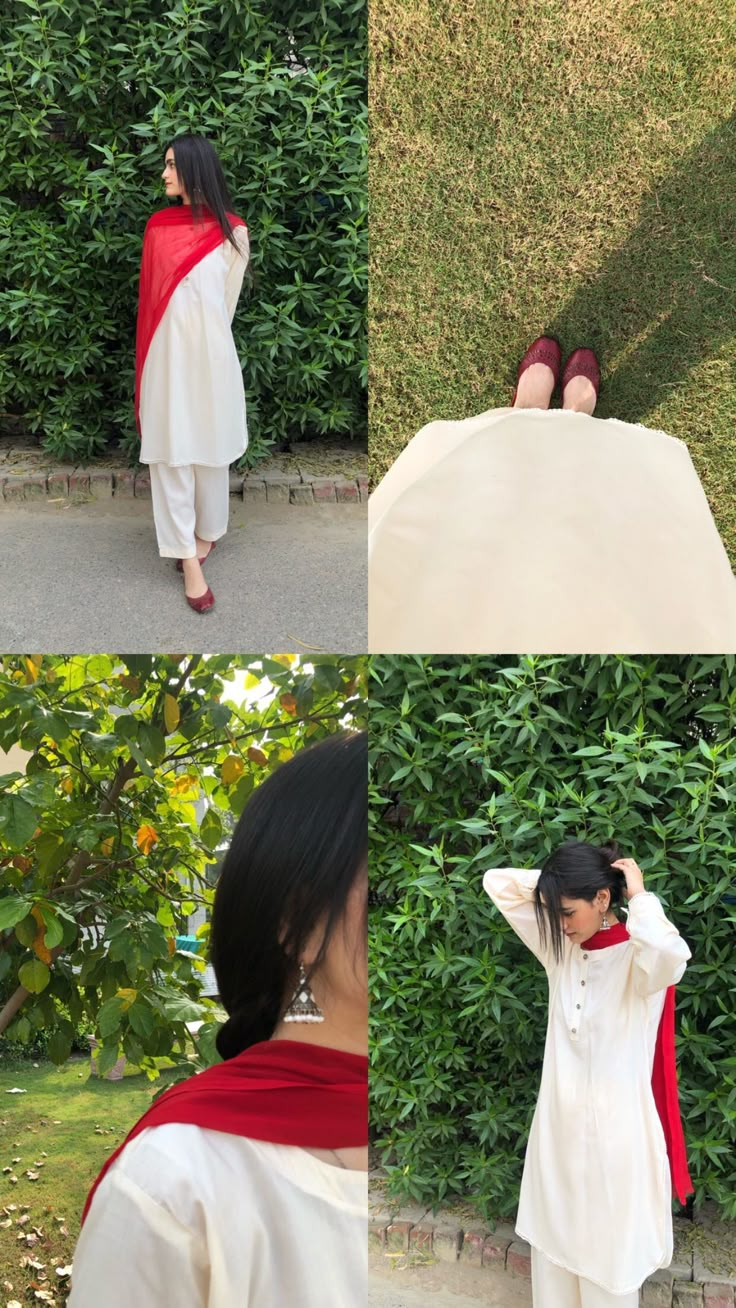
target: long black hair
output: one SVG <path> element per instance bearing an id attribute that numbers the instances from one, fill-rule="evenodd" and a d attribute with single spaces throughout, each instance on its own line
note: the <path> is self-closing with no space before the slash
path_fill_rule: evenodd
<path id="1" fill-rule="evenodd" d="M 337 923 L 343 918 L 348 896 L 362 868 L 367 868 L 367 734 L 345 731 L 300 751 L 256 788 L 238 821 L 216 888 L 211 928 L 210 951 L 222 1002 L 229 1016 L 217 1036 L 217 1049 L 224 1060 L 235 1056 L 252 1044 L 269 1039 L 293 995 L 298 980 L 300 952 L 324 916 L 326 923 L 321 945 L 309 974 L 321 963 Z"/>
<path id="2" fill-rule="evenodd" d="M 592 903 L 599 890 L 606 889 L 610 891 L 610 906 L 613 910 L 622 902 L 626 881 L 624 873 L 610 865 L 622 857 L 616 843 L 612 841 L 601 846 L 581 841 L 568 841 L 550 854 L 542 867 L 535 891 L 535 911 L 543 944 L 550 938 L 555 959 L 559 961 L 563 956 L 564 938 L 561 922 L 562 898 L 582 899 Z"/>
<path id="3" fill-rule="evenodd" d="M 201 135 L 187 133 L 177 136 L 167 145 L 164 156 L 169 149 L 173 150 L 178 179 L 190 200 L 194 219 L 201 219 L 204 210 L 208 210 L 218 221 L 224 235 L 237 250 L 238 246 L 234 236 L 233 228 L 227 215 L 234 208 L 218 155 L 211 143 Z"/>

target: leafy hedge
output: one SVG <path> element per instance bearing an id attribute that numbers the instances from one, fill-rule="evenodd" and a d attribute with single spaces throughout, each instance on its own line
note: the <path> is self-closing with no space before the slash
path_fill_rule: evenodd
<path id="1" fill-rule="evenodd" d="M 0 142 L 0 253 L 5 271 L 0 286 L 0 410 L 4 430 L 36 432 L 49 452 L 61 460 L 87 460 L 118 439 L 130 454 L 138 450 L 133 411 L 135 318 L 142 232 L 149 214 L 166 203 L 161 182 L 164 146 L 179 131 L 199 131 L 211 139 L 220 153 L 236 207 L 251 228 L 253 285 L 236 313 L 234 328 L 245 377 L 253 463 L 275 441 L 330 432 L 355 435 L 364 431 L 364 331 L 366 210 L 364 0 L 309 6 L 260 0 L 66 0 L 8 0 L 0 20 L 2 138 Z"/>
<path id="2" fill-rule="evenodd" d="M 546 1019 L 546 976 L 482 891 L 482 872 L 493 865 L 537 866 L 546 852 L 566 838 L 617 839 L 623 852 L 641 862 L 647 886 L 658 894 L 691 947 L 693 958 L 678 989 L 678 1046 L 681 1102 L 697 1207 L 709 1197 L 730 1217 L 736 1216 L 736 1025 L 734 952 L 736 820 L 736 683 L 734 657 L 373 657 L 371 661 L 371 908 L 372 1122 L 395 1196 L 433 1204 L 459 1194 L 470 1194 L 486 1218 L 515 1212 L 523 1154 L 540 1075 Z"/>

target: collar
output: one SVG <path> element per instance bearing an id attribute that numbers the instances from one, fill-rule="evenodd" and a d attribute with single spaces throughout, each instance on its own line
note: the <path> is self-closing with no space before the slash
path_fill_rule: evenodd
<path id="1" fill-rule="evenodd" d="M 584 951 L 593 950 L 598 950 L 621 943 L 630 938 L 626 925 L 621 922 L 616 922 L 606 930 L 599 930 L 587 940 L 578 946 Z"/>

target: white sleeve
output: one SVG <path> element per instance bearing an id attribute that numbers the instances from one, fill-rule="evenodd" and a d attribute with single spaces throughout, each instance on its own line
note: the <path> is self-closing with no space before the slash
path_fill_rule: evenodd
<path id="1" fill-rule="evenodd" d="M 510 868 L 488 870 L 483 876 L 483 888 L 523 942 L 546 968 L 552 962 L 552 951 L 549 938 L 544 946 L 541 939 L 535 910 L 534 893 L 540 874 L 539 870 L 528 871 Z"/>
<path id="2" fill-rule="evenodd" d="M 653 893 L 644 891 L 635 895 L 629 900 L 627 926 L 634 949 L 634 981 L 637 992 L 644 995 L 653 994 L 679 982 L 685 970 L 691 952 L 675 926 L 667 919 L 659 899 Z"/>
<path id="3" fill-rule="evenodd" d="M 228 241 L 228 250 L 230 257 L 230 264 L 226 277 L 225 290 L 226 306 L 230 321 L 232 323 L 242 286 L 245 271 L 249 260 L 250 250 L 248 232 L 244 226 L 238 225 L 234 230 L 234 235 L 240 253 L 236 252 Z"/>
<path id="4" fill-rule="evenodd" d="M 81 1232 L 73 1258 L 72 1280 L 68 1308 L 130 1308 L 131 1304 L 138 1308 L 204 1308 L 209 1300 L 209 1267 L 206 1248 L 201 1238 L 114 1165 L 99 1186 Z"/>

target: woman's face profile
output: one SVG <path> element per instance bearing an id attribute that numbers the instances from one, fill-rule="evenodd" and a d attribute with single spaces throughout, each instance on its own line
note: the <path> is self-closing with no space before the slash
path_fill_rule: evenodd
<path id="1" fill-rule="evenodd" d="M 604 891 L 599 893 L 592 902 L 582 899 L 561 898 L 561 925 L 564 935 L 575 943 L 583 943 L 599 930 L 603 913 L 609 904 L 609 895 Z"/>
<path id="2" fill-rule="evenodd" d="M 166 152 L 164 168 L 162 175 L 165 185 L 166 193 L 168 197 L 172 197 L 183 196 L 183 191 L 178 177 L 174 153 L 173 149 L 170 147 Z"/>
<path id="3" fill-rule="evenodd" d="M 357 1022 L 361 1024 L 367 1020 L 368 988 L 368 973 L 366 927 L 366 909 L 368 886 L 367 864 L 357 875 L 348 896 L 343 919 L 338 922 L 328 945 L 325 959 L 320 969 L 320 980 L 326 1003 L 336 999 L 342 1007 L 352 1011 Z"/>

